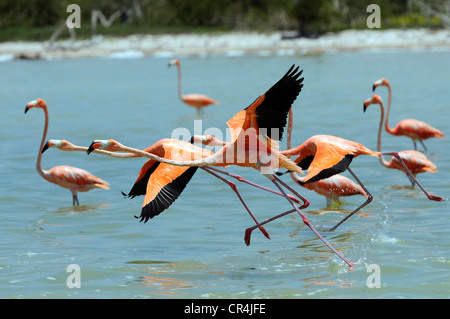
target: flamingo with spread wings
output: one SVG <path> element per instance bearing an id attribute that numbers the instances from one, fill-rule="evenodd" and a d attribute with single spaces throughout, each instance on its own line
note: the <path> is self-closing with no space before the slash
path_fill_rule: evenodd
<path id="1" fill-rule="evenodd" d="M 169 207 L 178 197 L 182 192 L 194 174 L 197 167 L 183 167 L 166 164 L 151 159 L 143 165 L 135 182 L 129 194 L 121 193 L 125 196 L 133 198 L 141 195 L 145 195 L 144 202 L 142 207 L 141 214 L 138 218 L 145 223 L 150 219 L 158 215 Z M 50 148 L 56 148 L 63 151 L 78 151 L 103 154 L 118 158 L 131 158 L 142 157 L 133 153 L 125 153 L 117 152 L 117 148 L 114 141 L 110 140 L 92 144 L 89 148 L 75 145 L 66 140 L 57 140 L 53 139 L 47 141 L 43 148 L 43 152 Z M 188 160 L 193 154 L 193 152 L 204 153 L 202 156 L 211 154 L 207 150 L 203 150 L 182 141 L 170 139 L 163 139 L 142 151 L 154 154 L 158 154 L 170 159 L 172 154 L 183 154 Z M 212 167 L 204 166 L 200 168 L 227 184 L 235 193 L 251 217 L 258 223 L 256 219 L 241 196 L 235 184 L 217 174 L 224 174 L 239 181 L 272 193 L 283 196 L 282 194 L 249 181 L 237 175 L 222 171 Z M 260 227 L 261 232 L 270 240 L 270 237 L 264 227 Z M 300 202 L 290 194 L 290 198 L 297 203 Z M 97 149 L 101 147 L 110 149 L 111 151 Z"/>
<path id="2" fill-rule="evenodd" d="M 159 157 L 157 158 L 139 150 L 116 143 L 120 151 L 131 152 L 154 159 L 161 162 L 181 166 L 225 166 L 234 165 L 253 168 L 258 170 L 272 181 L 301 217 L 303 221 L 331 250 L 350 266 L 354 265 L 326 241 L 299 209 L 309 205 L 308 201 L 289 186 L 275 176 L 274 172 L 281 167 L 299 173 L 303 173 L 299 166 L 279 151 L 278 143 L 272 138 L 281 139 L 289 110 L 299 94 L 303 86 L 303 78 L 299 78 L 302 72 L 294 64 L 284 76 L 267 91 L 256 99 L 250 106 L 240 111 L 228 121 L 227 125 L 231 131 L 231 141 L 227 143 L 215 153 L 207 157 L 189 161 L 169 160 Z M 305 203 L 300 208 L 296 206 L 292 200 L 286 193 L 282 186 L 286 188 Z M 245 238 L 246 245 L 250 244 L 250 233 L 246 229 Z M 252 230 L 261 227 L 259 223 Z M 94 141 L 93 146 L 100 142 Z"/>
<path id="3" fill-rule="evenodd" d="M 44 144 L 48 130 L 49 120 L 48 109 L 45 101 L 41 99 L 37 99 L 27 103 L 25 110 L 26 114 L 31 108 L 39 108 L 43 110 L 45 115 L 45 121 L 43 134 L 37 158 L 36 167 L 37 172 L 47 181 L 68 189 L 71 191 L 73 202 L 73 206 L 79 206 L 78 192 L 86 192 L 94 188 L 109 189 L 109 184 L 103 180 L 83 169 L 64 165 L 54 167 L 49 170 L 42 169 L 42 154 L 44 151 Z"/>
<path id="4" fill-rule="evenodd" d="M 389 126 L 389 116 L 392 98 L 392 92 L 391 87 L 389 82 L 386 78 L 382 78 L 374 82 L 373 87 L 373 92 L 379 86 L 387 86 L 389 94 L 385 123 L 385 128 L 387 132 L 393 135 L 398 136 L 406 136 L 412 139 L 416 151 L 417 149 L 416 141 L 419 141 L 421 143 L 425 150 L 427 150 L 427 148 L 423 142 L 423 140 L 431 138 L 444 138 L 444 133 L 438 129 L 433 127 L 425 122 L 413 119 L 406 119 L 401 121 L 393 128 Z"/>

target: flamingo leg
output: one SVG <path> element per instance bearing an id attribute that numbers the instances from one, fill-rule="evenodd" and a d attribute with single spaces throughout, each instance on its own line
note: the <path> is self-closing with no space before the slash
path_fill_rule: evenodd
<path id="1" fill-rule="evenodd" d="M 428 198 L 429 200 L 438 201 L 444 201 L 444 198 L 436 195 L 433 195 L 427 192 L 414 176 L 403 161 L 397 152 L 389 152 L 385 153 L 382 153 L 382 155 L 389 155 L 393 156 L 399 160 L 402 165 L 412 181 L 414 181 L 418 186 L 424 193 Z"/>
<path id="2" fill-rule="evenodd" d="M 238 175 L 209 166 L 206 167 L 209 169 L 236 179 L 241 182 L 243 182 L 260 189 L 273 193 L 277 195 L 284 196 L 283 194 L 275 191 L 271 189 L 267 188 L 255 183 L 245 179 L 242 177 Z M 298 204 L 300 204 L 300 201 L 295 197 L 289 194 L 288 195 L 291 200 L 292 200 Z M 306 199 L 300 195 L 298 193 L 297 197 L 298 196 L 301 198 L 304 203 L 308 202 L 308 204 L 306 207 L 310 204 L 309 203 Z"/>
<path id="3" fill-rule="evenodd" d="M 373 200 L 373 196 L 371 194 L 359 179 L 349 167 L 347 169 L 357 182 L 363 189 L 366 193 L 368 196 L 366 201 L 348 215 L 344 218 L 342 220 L 329 230 L 329 231 L 333 231 L 344 222 L 361 209 L 367 205 Z"/>
<path id="4" fill-rule="evenodd" d="M 419 141 L 424 148 L 425 151 L 427 151 L 427 148 L 421 139 L 419 139 Z"/>
<path id="5" fill-rule="evenodd" d="M 355 264 L 351 262 L 347 259 L 333 247 L 331 245 L 315 228 L 309 221 L 306 217 L 300 210 L 287 195 L 283 189 L 280 185 L 281 184 L 295 194 L 299 196 L 303 199 L 303 197 L 298 194 L 291 188 L 286 184 L 276 177 L 277 176 L 272 175 L 273 178 L 271 180 L 284 195 L 288 201 L 295 209 L 291 211 L 297 211 L 302 218 L 304 223 L 310 228 L 323 243 L 327 246 L 341 259 L 348 265 L 351 267 L 355 265 Z M 288 212 L 284 213 L 274 217 L 277 217 L 277 218 L 287 214 Z M 247 229 L 246 231 L 246 237 L 247 235 Z M 277 219 L 273 218 L 270 220 Z M 269 222 L 267 221 L 262 223 Z M 308 204 L 309 206 L 309 201 Z"/>
<path id="6" fill-rule="evenodd" d="M 216 177 L 220 180 L 228 184 L 235 193 L 249 214 L 256 224 L 258 224 L 258 222 L 248 207 L 237 189 L 236 185 L 233 183 L 220 176 L 211 170 L 211 167 L 203 166 L 205 167 L 201 167 L 202 169 Z M 260 226 L 258 227 L 263 234 L 266 238 L 270 239 L 270 236 L 264 227 Z"/>
<path id="7" fill-rule="evenodd" d="M 73 206 L 79 206 L 79 201 L 77 195 L 78 194 L 73 194 Z"/>
<path id="8" fill-rule="evenodd" d="M 277 180 L 281 183 L 288 189 L 301 199 L 303 200 L 303 205 L 299 207 L 298 206 L 298 210 L 303 209 L 309 206 L 309 201 L 294 190 L 286 184 L 277 178 Z M 297 211 L 296 206 L 294 206 L 295 208 L 285 212 L 272 217 L 266 220 L 259 224 L 259 225 L 263 225 L 272 221 L 279 218 L 294 212 Z M 257 225 L 250 227 L 246 229 L 245 234 L 244 240 L 247 245 L 250 245 L 251 235 L 252 231 L 258 227 L 258 223 Z M 274 181 L 274 183 L 279 189 L 280 187 Z M 287 195 L 288 201 L 292 199 L 288 196 Z M 300 211 L 300 215 L 303 217 L 302 213 Z M 283 192 L 285 195 L 284 191 Z"/>

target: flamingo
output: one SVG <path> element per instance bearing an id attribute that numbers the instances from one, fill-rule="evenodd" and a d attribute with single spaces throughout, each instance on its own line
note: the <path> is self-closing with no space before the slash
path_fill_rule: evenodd
<path id="1" fill-rule="evenodd" d="M 298 184 L 305 188 L 316 192 L 326 198 L 327 207 L 329 207 L 333 201 L 340 204 L 339 198 L 345 196 L 361 195 L 368 197 L 362 187 L 343 175 L 339 174 L 333 175 L 333 176 L 310 183 L 301 183 L 300 177 L 294 172 L 290 172 L 291 178 Z M 291 141 L 293 121 L 293 111 L 291 107 L 289 111 L 287 142 L 287 149 L 291 149 Z"/>
<path id="2" fill-rule="evenodd" d="M 47 181 L 58 185 L 71 191 L 73 202 L 73 206 L 79 206 L 79 202 L 77 194 L 79 192 L 86 192 L 94 188 L 101 188 L 107 190 L 109 189 L 109 184 L 105 181 L 95 176 L 83 169 L 63 165 L 54 167 L 49 170 L 42 169 L 41 160 L 42 162 L 42 154 L 44 151 L 44 144 L 48 129 L 49 120 L 48 109 L 45 101 L 41 99 L 38 99 L 28 102 L 25 109 L 25 114 L 32 108 L 39 108 L 43 110 L 45 115 L 45 122 L 43 134 L 37 158 L 36 167 L 37 172 Z"/>
<path id="3" fill-rule="evenodd" d="M 339 197 L 345 196 L 360 195 L 367 196 L 362 187 L 343 175 L 339 174 L 332 176 L 328 178 L 319 180 L 315 182 L 304 184 L 299 183 L 299 177 L 296 173 L 292 172 L 290 174 L 293 180 L 298 184 L 307 189 L 312 190 L 326 198 L 327 203 L 327 207 L 329 207 L 333 201 L 339 202 Z M 191 138 L 191 142 L 196 143 L 201 143 L 210 146 L 223 146 L 227 143 L 211 135 L 195 135 Z M 287 136 L 287 148 L 290 149 L 291 147 L 292 110 L 290 109 L 289 112 L 288 131 Z"/>
<path id="4" fill-rule="evenodd" d="M 155 155 L 160 155 L 167 159 L 177 158 L 180 156 L 190 160 L 194 152 L 205 152 L 201 156 L 212 154 L 212 153 L 187 143 L 183 141 L 171 139 L 164 139 L 159 141 L 142 151 L 148 154 L 136 153 L 118 153 L 121 149 L 121 144 L 114 140 L 110 139 L 108 140 L 97 140 L 92 143 L 89 148 L 85 147 L 76 146 L 66 141 L 63 142 L 59 141 L 53 143 L 61 150 L 68 151 L 85 151 L 89 154 L 94 152 L 122 158 L 131 157 L 150 157 L 151 159 L 144 164 L 129 194 L 121 193 L 125 196 L 133 198 L 140 195 L 145 195 L 144 204 L 139 217 L 135 216 L 145 223 L 150 219 L 158 215 L 172 204 L 181 193 L 198 167 L 176 166 L 159 162 L 153 159 Z M 238 175 L 226 172 L 213 167 L 203 166 L 200 168 L 229 185 L 243 205 L 253 220 L 258 223 L 256 219 L 241 196 L 235 184 L 220 176 L 217 173 L 223 174 L 260 189 L 279 195 L 283 196 L 283 194 L 264 187 L 245 179 Z M 271 238 L 264 227 L 259 227 L 262 233 L 269 239 Z M 299 203 L 298 199 L 290 195 L 288 195 L 294 202 Z M 195 140 L 193 136 L 191 143 Z M 58 146 L 62 143 L 65 146 Z M 185 170 L 189 168 L 190 172 Z"/>
<path id="5" fill-rule="evenodd" d="M 281 139 L 289 110 L 303 87 L 303 78 L 299 78 L 303 71 L 299 71 L 299 67 L 292 65 L 285 75 L 267 91 L 256 99 L 251 105 L 237 113 L 226 123 L 231 131 L 231 141 L 227 143 L 215 153 L 207 157 L 188 161 L 168 160 L 116 142 L 115 147 L 120 151 L 135 153 L 165 163 L 181 166 L 224 166 L 235 165 L 243 167 L 249 167 L 259 170 L 261 174 L 273 182 L 294 209 L 301 217 L 303 221 L 316 235 L 326 245 L 340 258 L 351 267 L 354 265 L 332 246 L 313 226 L 300 209 L 308 206 L 309 202 L 288 185 L 275 176 L 274 172 L 281 167 L 302 174 L 303 172 L 298 165 L 280 152 L 278 143 L 273 138 Z M 281 186 L 286 188 L 305 203 L 301 207 L 297 207 Z M 250 244 L 251 231 L 259 227 L 263 224 L 258 222 L 256 226 L 246 230 L 244 238 L 246 245 Z M 93 140 L 94 145 L 104 142 Z"/>
<path id="6" fill-rule="evenodd" d="M 420 141 L 426 152 L 427 148 L 423 142 L 423 140 L 436 137 L 439 138 L 444 138 L 444 133 L 436 128 L 433 127 L 426 123 L 425 122 L 413 119 L 407 119 L 400 121 L 393 129 L 389 125 L 389 116 L 392 97 L 392 92 L 391 87 L 389 82 L 386 78 L 382 78 L 374 82 L 373 87 L 373 92 L 379 86 L 387 86 L 389 94 L 388 101 L 385 123 L 385 128 L 387 132 L 393 135 L 398 136 L 406 136 L 412 139 L 414 145 L 415 151 L 417 148 L 416 141 Z"/>
<path id="7" fill-rule="evenodd" d="M 295 161 L 300 167 L 308 170 L 308 174 L 304 177 L 296 179 L 300 185 L 315 182 L 329 177 L 347 170 L 362 188 L 368 196 L 366 201 L 329 230 L 334 230 L 354 214 L 372 201 L 373 197 L 367 189 L 349 167 L 353 158 L 363 155 L 367 155 L 379 158 L 384 155 L 391 155 L 397 158 L 409 176 L 421 189 L 430 200 L 437 201 L 444 201 L 442 197 L 428 193 L 416 179 L 406 166 L 397 152 L 376 152 L 371 150 L 359 143 L 330 135 L 314 135 L 297 147 L 281 152 L 284 156 L 290 157 L 298 155 Z M 259 224 L 263 225 L 269 222 L 292 212 L 292 210 L 273 217 Z M 250 230 L 255 229 L 251 226 Z M 277 173 L 280 175 L 285 173 Z"/>
<path id="8" fill-rule="evenodd" d="M 129 194 L 121 193 L 125 196 L 133 198 L 140 195 L 146 195 L 149 190 L 155 194 L 153 187 L 155 183 L 158 185 L 165 182 L 161 179 L 168 179 L 174 181 L 174 185 L 185 185 L 190 181 L 185 177 L 180 177 L 186 170 L 170 170 L 156 169 L 160 163 L 150 159 L 142 168 L 138 178 Z M 75 145 L 68 141 L 63 139 L 53 139 L 47 141 L 43 149 L 42 153 L 51 148 L 56 148 L 63 151 L 80 151 L 90 153 L 92 152 L 120 158 L 124 158 L 141 157 L 132 153 L 118 153 L 113 140 L 102 142 L 103 143 L 92 144 L 89 148 Z M 242 178 L 241 176 L 218 170 L 214 168 L 200 167 L 204 170 L 229 185 L 236 194 L 252 218 L 257 221 L 242 198 L 235 184 L 217 175 L 214 171 L 225 174 L 240 181 L 273 193 L 280 195 L 282 194 L 266 188 Z M 143 209 L 141 212 L 141 221 L 147 222 L 149 218 L 153 218 L 167 208 L 175 201 L 176 197 L 172 196 L 168 206 L 160 206 L 162 195 L 160 189 L 153 198 L 154 204 L 146 204 L 147 200 L 144 201 Z M 154 152 L 159 148 L 170 149 L 170 142 L 175 144 L 179 143 L 180 148 L 183 148 L 183 143 L 176 140 L 170 140 L 166 139 L 160 141 L 143 151 L 148 152 Z M 114 151 L 99 150 L 101 144 L 105 148 L 109 147 Z M 179 195 L 183 191 L 184 187 L 178 187 L 175 192 Z M 269 234 L 261 226 L 261 230 L 266 237 L 270 239 Z M 300 203 L 295 197 L 290 196 L 293 201 Z M 183 151 L 190 153 L 189 147 Z M 172 149 L 166 154 L 171 154 Z M 180 183 L 183 179 L 183 184 Z"/>
<path id="9" fill-rule="evenodd" d="M 179 60 L 175 59 L 169 61 L 168 67 L 174 65 L 177 67 L 178 73 L 178 91 L 179 97 L 182 101 L 188 105 L 197 108 L 197 114 L 200 115 L 203 108 L 208 106 L 211 104 L 215 104 L 219 106 L 220 102 L 205 95 L 201 94 L 195 94 L 197 93 L 183 95 L 182 93 L 181 72 L 181 68 Z"/>
<path id="10" fill-rule="evenodd" d="M 406 150 L 398 152 L 399 155 L 411 173 L 416 177 L 419 173 L 429 172 L 433 173 L 437 172 L 437 168 L 435 164 L 424 155 L 423 153 L 416 150 Z M 369 99 L 365 100 L 364 105 L 364 113 L 371 104 L 378 104 L 381 109 L 379 129 L 378 133 L 377 150 L 381 153 L 381 139 L 384 116 L 384 105 L 382 100 L 379 95 L 374 95 Z M 403 171 L 407 176 L 410 180 L 414 187 L 416 181 L 412 180 L 401 164 L 396 158 L 392 158 L 390 161 L 386 161 L 382 155 L 380 159 L 381 164 L 386 167 L 392 169 L 397 169 Z"/>

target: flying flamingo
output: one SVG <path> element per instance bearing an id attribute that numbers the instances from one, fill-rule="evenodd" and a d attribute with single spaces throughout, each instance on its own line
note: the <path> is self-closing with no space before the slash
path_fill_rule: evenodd
<path id="1" fill-rule="evenodd" d="M 192 177 L 198 167 L 179 166 L 175 166 L 158 161 L 154 159 L 156 155 L 161 155 L 163 159 L 168 159 L 172 160 L 175 158 L 188 160 L 195 156 L 209 156 L 211 152 L 197 147 L 180 140 L 168 139 L 164 139 L 157 142 L 151 146 L 137 153 L 119 153 L 122 149 L 121 144 L 111 139 L 107 140 L 97 140 L 91 143 L 90 148 L 77 146 L 65 141 L 63 147 L 58 147 L 59 149 L 67 151 L 87 151 L 88 154 L 95 152 L 121 158 L 132 157 L 140 157 L 142 156 L 152 158 L 144 164 L 129 194 L 121 193 L 125 196 L 133 198 L 140 195 L 145 195 L 144 203 L 141 212 L 140 220 L 146 222 L 150 219 L 158 215 L 172 204 L 181 193 Z M 217 173 L 223 174 L 260 189 L 279 195 L 284 196 L 283 194 L 264 187 L 245 179 L 240 176 L 208 166 L 202 166 L 200 168 L 229 185 L 254 221 L 258 222 L 248 207 L 237 189 L 235 184 L 220 176 Z M 271 238 L 264 227 L 259 227 L 262 233 L 269 239 Z M 290 199 L 298 203 L 298 199 L 288 194 Z M 193 136 L 191 143 L 195 140 Z M 59 145 L 60 141 L 54 144 Z"/>
<path id="2" fill-rule="evenodd" d="M 420 173 L 429 172 L 433 173 L 437 172 L 437 168 L 435 164 L 424 155 L 423 153 L 416 150 L 404 150 L 406 151 L 397 152 L 411 173 L 415 176 Z M 377 144 L 377 150 L 381 153 L 381 139 L 384 116 L 384 107 L 382 99 L 379 95 L 374 95 L 369 99 L 364 102 L 364 113 L 371 104 L 379 104 L 381 110 Z M 407 177 L 409 178 L 413 186 L 415 185 L 415 181 L 411 179 L 407 172 L 406 172 L 400 162 L 395 158 L 387 162 L 382 155 L 380 159 L 381 164 L 386 167 L 392 169 L 397 169 L 402 171 L 406 173 Z"/>
<path id="3" fill-rule="evenodd" d="M 190 94 L 182 95 L 182 91 L 181 68 L 179 60 L 175 59 L 169 61 L 168 67 L 174 65 L 177 67 L 178 73 L 178 91 L 179 97 L 182 101 L 188 105 L 195 107 L 197 110 L 197 115 L 201 114 L 203 108 L 209 106 L 207 105 L 214 104 L 219 105 L 220 102 L 205 95 L 201 94 Z"/>
<path id="4" fill-rule="evenodd" d="M 227 143 L 214 154 L 205 158 L 187 161 L 168 160 L 121 144 L 117 142 L 116 147 L 121 151 L 135 153 L 165 163 L 181 166 L 225 166 L 234 165 L 253 168 L 258 170 L 274 184 L 302 218 L 303 222 L 341 259 L 350 266 L 354 265 L 328 243 L 297 207 L 281 186 L 282 185 L 304 202 L 303 208 L 310 203 L 288 185 L 275 176 L 274 172 L 281 167 L 299 173 L 303 173 L 299 166 L 279 151 L 278 144 L 272 137 L 281 139 L 289 110 L 303 87 L 303 78 L 299 78 L 302 72 L 294 64 L 284 76 L 267 91 L 259 97 L 248 107 L 235 114 L 226 124 L 231 130 L 231 141 Z M 248 246 L 250 243 L 251 231 L 259 227 L 263 224 L 259 223 L 254 227 L 246 230 L 244 240 Z M 93 141 L 94 146 L 99 141 Z"/>
<path id="5" fill-rule="evenodd" d="M 368 196 L 367 200 L 338 223 L 330 229 L 331 232 L 361 209 L 372 201 L 373 197 L 358 178 L 349 167 L 353 158 L 362 155 L 367 155 L 379 158 L 383 155 L 391 155 L 398 159 L 405 170 L 426 195 L 429 200 L 440 201 L 445 200 L 442 197 L 428 193 L 415 178 L 403 162 L 397 152 L 376 152 L 369 149 L 359 143 L 334 136 L 328 135 L 315 135 L 297 147 L 280 152 L 287 157 L 298 155 L 295 161 L 300 167 L 308 170 L 308 174 L 304 177 L 297 179 L 300 184 L 312 183 L 329 177 L 347 170 L 362 188 Z M 259 224 L 261 225 L 292 212 L 288 211 L 265 221 Z"/>
<path id="6" fill-rule="evenodd" d="M 315 182 L 301 185 L 298 181 L 299 176 L 295 173 L 291 171 L 291 176 L 294 181 L 305 188 L 314 191 L 322 196 L 326 197 L 327 206 L 330 206 L 333 201 L 339 202 L 339 197 L 345 196 L 360 195 L 367 196 L 362 187 L 343 175 L 338 174 Z M 210 146 L 222 146 L 226 144 L 225 142 L 220 140 L 213 136 L 209 135 L 194 135 L 191 140 L 191 142 L 204 144 Z M 290 130 L 288 125 L 288 148 L 290 148 Z M 289 123 L 291 123 L 291 116 L 289 117 Z M 291 114 L 292 108 L 289 113 Z"/>
<path id="7" fill-rule="evenodd" d="M 392 92 L 391 87 L 389 82 L 386 78 L 382 78 L 374 82 L 373 87 L 373 92 L 379 86 L 387 86 L 389 94 L 388 101 L 385 123 L 385 128 L 387 132 L 393 135 L 400 136 L 406 136 L 412 139 L 416 151 L 417 149 L 416 141 L 419 141 L 421 143 L 425 150 L 427 150 L 427 148 L 423 142 L 423 140 L 436 137 L 440 138 L 444 138 L 444 133 L 437 129 L 424 122 L 413 119 L 407 119 L 400 121 L 393 129 L 389 125 L 389 116 L 391 104 L 392 96 Z"/>
<path id="8" fill-rule="evenodd" d="M 184 169 L 157 169 L 160 163 L 151 159 L 143 165 L 138 178 L 129 194 L 124 195 L 133 198 L 140 195 L 147 195 L 148 191 L 154 195 L 152 200 L 145 199 L 141 213 L 141 221 L 147 222 L 151 218 L 157 215 L 170 206 L 178 196 L 172 196 L 168 202 L 165 194 L 168 189 L 171 193 L 180 195 L 190 178 L 185 175 L 181 177 L 185 171 Z M 60 139 L 52 139 L 47 141 L 43 148 L 43 152 L 50 148 L 56 148 L 63 151 L 79 151 L 91 153 L 92 152 L 120 158 L 125 158 L 142 157 L 133 153 L 119 153 L 114 146 L 114 141 L 105 141 L 91 145 L 89 148 L 75 145 L 66 140 Z M 205 166 L 202 169 L 229 185 L 235 193 L 252 218 L 257 221 L 242 198 L 235 184 L 216 174 L 216 172 L 224 174 L 243 182 L 278 195 L 282 194 L 266 188 L 245 179 L 240 176 Z M 176 140 L 165 139 L 158 142 L 142 151 L 158 153 L 157 149 L 171 150 L 166 154 L 171 154 L 172 151 L 177 151 L 174 148 L 170 149 L 170 144 L 176 143 L 185 154 L 189 154 L 192 150 L 192 146 Z M 266 237 L 270 239 L 269 235 L 262 226 L 260 229 Z M 166 181 L 164 194 L 159 186 Z M 100 150 L 101 146 L 114 151 Z M 290 196 L 293 201 L 300 203 L 295 197 Z M 167 180 L 172 180 L 172 185 L 167 185 Z M 194 150 L 203 152 L 205 151 L 196 149 Z M 167 205 L 161 205 L 162 202 Z M 161 166 L 169 164 L 161 164 Z M 155 190 L 155 183 L 157 189 Z M 172 167 L 177 168 L 177 166 Z"/>
<path id="9" fill-rule="evenodd" d="M 362 187 L 343 175 L 339 174 L 333 175 L 333 176 L 310 183 L 301 183 L 300 177 L 294 172 L 290 172 L 290 176 L 295 182 L 303 187 L 316 192 L 326 198 L 327 207 L 329 207 L 333 201 L 340 204 L 339 198 L 345 196 L 362 195 L 367 197 L 367 196 Z M 293 111 L 291 107 L 289 113 L 287 139 L 287 149 L 291 149 L 291 141 L 293 121 Z"/>
<path id="10" fill-rule="evenodd" d="M 41 164 L 43 150 L 48 128 L 49 118 L 47 106 L 45 101 L 41 99 L 37 99 L 26 104 L 25 113 L 32 108 L 39 108 L 43 110 L 45 115 L 45 122 L 43 134 L 38 154 L 36 165 L 36 170 L 45 180 L 58 185 L 71 191 L 73 200 L 73 206 L 79 206 L 79 202 L 77 194 L 79 192 L 85 192 L 95 188 L 109 189 L 109 184 L 101 179 L 82 169 L 69 166 L 58 166 L 54 167 L 49 170 L 43 170 Z"/>

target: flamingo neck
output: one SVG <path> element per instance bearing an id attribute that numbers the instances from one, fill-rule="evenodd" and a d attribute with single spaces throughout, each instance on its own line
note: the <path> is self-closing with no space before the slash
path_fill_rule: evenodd
<path id="1" fill-rule="evenodd" d="M 292 131 L 293 119 L 293 115 L 292 106 L 289 110 L 288 126 L 287 139 L 287 149 L 291 149 L 291 139 Z"/>
<path id="2" fill-rule="evenodd" d="M 151 153 L 149 149 L 146 151 L 141 150 L 122 145 L 120 145 L 120 151 L 128 152 L 143 157 L 149 158 L 155 160 L 159 162 L 173 165 L 178 166 L 202 166 L 216 164 L 215 155 L 209 157 L 196 160 L 188 161 L 177 161 L 164 158 Z"/>
<path id="3" fill-rule="evenodd" d="M 47 107 L 43 106 L 42 109 L 44 112 L 45 117 L 45 121 L 43 133 L 42 138 L 38 152 L 38 154 L 36 164 L 36 169 L 39 174 L 40 175 L 44 178 L 47 179 L 47 171 L 43 170 L 41 165 L 42 159 L 42 152 L 45 142 L 47 134 L 49 122 L 49 117 Z"/>
<path id="4" fill-rule="evenodd" d="M 134 158 L 139 157 L 138 155 L 131 153 L 120 153 L 112 152 L 104 150 L 100 150 L 96 149 L 98 150 L 94 150 L 91 152 L 96 153 L 106 155 L 113 157 L 120 158 Z M 66 151 L 80 151 L 85 152 L 89 149 L 86 147 L 73 145 L 73 146 L 70 147 L 70 149 L 66 149 Z"/>
<path id="5" fill-rule="evenodd" d="M 183 100 L 182 87 L 181 70 L 181 66 L 177 64 L 178 83 L 178 94 L 180 99 Z"/>
<path id="6" fill-rule="evenodd" d="M 388 102 L 386 115 L 385 124 L 386 131 L 392 134 L 394 134 L 394 130 L 389 125 L 389 117 L 391 104 L 392 98 L 392 92 L 390 84 L 388 82 L 387 86 L 388 90 Z"/>
<path id="7" fill-rule="evenodd" d="M 389 162 L 387 162 L 384 158 L 382 154 L 382 141 L 381 143 L 383 125 L 384 115 L 384 106 L 382 102 L 381 101 L 379 105 L 381 110 L 380 115 L 380 120 L 378 133 L 377 144 L 377 150 L 380 154 L 379 159 L 381 164 L 386 167 L 389 167 Z"/>

